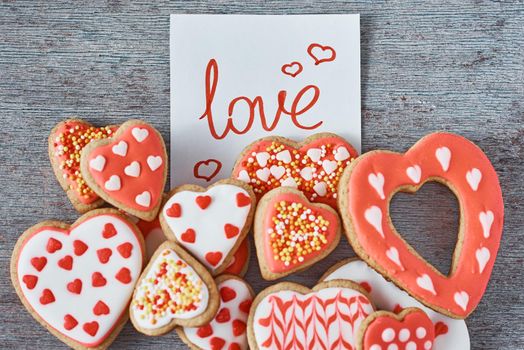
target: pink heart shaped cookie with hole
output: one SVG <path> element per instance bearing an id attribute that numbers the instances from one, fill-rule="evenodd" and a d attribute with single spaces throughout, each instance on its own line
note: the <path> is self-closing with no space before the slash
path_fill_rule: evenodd
<path id="1" fill-rule="evenodd" d="M 350 281 L 339 280 L 320 283 L 311 289 L 289 282 L 284 282 L 271 286 L 260 293 L 254 300 L 248 320 L 249 331 L 248 336 L 249 344 L 251 349 L 354 349 L 356 345 L 356 337 L 359 327 L 366 317 L 374 311 L 374 307 L 361 287 Z"/>
<path id="2" fill-rule="evenodd" d="M 127 320 L 127 306 L 142 268 L 144 251 L 142 238 L 137 228 L 115 210 L 111 209 L 99 209 L 87 213 L 70 226 L 56 221 L 46 221 L 32 227 L 23 234 L 16 244 L 11 262 L 12 280 L 20 299 L 36 320 L 63 342 L 75 348 L 107 348 Z"/>
<path id="3" fill-rule="evenodd" d="M 300 191 L 292 188 L 284 187 L 272 190 L 262 197 L 258 204 L 255 216 L 254 233 L 257 252 L 261 273 L 265 280 L 274 280 L 305 269 L 326 257 L 336 248 L 340 239 L 340 223 L 337 212 L 327 205 L 320 203 L 310 203 Z"/>
<path id="4" fill-rule="evenodd" d="M 219 290 L 220 302 L 219 310 L 211 322 L 205 325 L 198 327 L 189 327 L 177 328 L 177 332 L 185 343 L 192 348 L 205 349 L 229 349 L 244 350 L 248 349 L 247 332 L 247 321 L 254 294 L 250 286 L 244 281 L 237 277 L 229 275 L 221 275 L 215 281 Z"/>
<path id="5" fill-rule="evenodd" d="M 215 275 L 221 273 L 231 263 L 233 256 L 246 236 L 250 228 L 255 207 L 255 197 L 249 186 L 237 180 L 227 179 L 215 183 L 206 189 L 195 185 L 184 185 L 176 188 L 170 192 L 169 197 L 163 207 L 160 216 L 161 225 L 168 239 L 175 241 L 186 249 Z"/>
<path id="6" fill-rule="evenodd" d="M 408 308 L 397 314 L 385 311 L 377 311 L 368 316 L 362 324 L 360 328 L 358 337 L 357 350 L 371 350 L 386 349 L 409 350 L 432 350 L 435 338 L 434 325 L 428 316 L 421 310 L 417 308 Z"/>
<path id="7" fill-rule="evenodd" d="M 497 175 L 486 155 L 475 144 L 460 136 L 448 133 L 433 133 L 423 138 L 404 154 L 400 154 L 387 151 L 373 151 L 359 157 L 346 171 L 341 181 L 339 202 L 346 232 L 351 244 L 358 255 L 379 272 L 427 306 L 451 317 L 466 318 L 477 306 L 483 295 L 490 277 L 501 239 L 504 213 L 502 195 Z M 449 276 L 444 275 L 427 262 L 411 247 L 406 243 L 392 225 L 389 215 L 389 203 L 394 193 L 400 190 L 414 192 L 427 181 L 437 181 L 449 187 L 455 194 L 460 204 L 460 223 L 457 243 Z"/>
<path id="8" fill-rule="evenodd" d="M 161 205 L 163 191 L 167 175 L 167 156 L 164 142 L 159 132 L 150 125 L 142 121 L 136 120 L 130 120 L 121 125 L 112 137 L 106 139 L 94 141 L 85 147 L 81 156 L 81 170 L 86 182 L 98 195 L 111 204 L 139 218 L 149 221 L 154 220 Z"/>
<path id="9" fill-rule="evenodd" d="M 310 201 L 327 204 L 336 210 L 337 206 L 337 186 L 343 171 L 346 167 L 358 154 L 351 144 L 335 134 L 327 133 L 318 133 L 307 138 L 302 142 L 297 142 L 281 137 L 268 137 L 257 140 L 243 150 L 233 169 L 232 177 L 248 183 L 253 189 L 258 199 L 270 190 L 281 186 L 293 187 L 303 192 Z"/>

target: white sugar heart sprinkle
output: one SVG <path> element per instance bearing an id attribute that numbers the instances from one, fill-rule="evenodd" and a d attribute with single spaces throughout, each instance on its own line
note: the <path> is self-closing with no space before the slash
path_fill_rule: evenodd
<path id="1" fill-rule="evenodd" d="M 415 165 L 407 168 L 406 171 L 407 176 L 415 183 L 419 183 L 421 179 L 421 169 L 419 165 Z"/>
<path id="2" fill-rule="evenodd" d="M 494 221 L 494 215 L 492 211 L 488 210 L 488 211 L 479 213 L 479 220 L 481 224 L 483 230 L 483 234 L 484 238 L 488 238 L 490 237 L 490 233 L 491 227 Z"/>
<path id="3" fill-rule="evenodd" d="M 237 178 L 237 179 L 242 181 L 248 183 L 250 182 L 250 178 L 248 172 L 245 170 L 241 170 L 238 175 Z"/>
<path id="4" fill-rule="evenodd" d="M 124 157 L 127 155 L 128 145 L 125 141 L 120 141 L 118 144 L 113 146 L 112 148 L 112 152 L 117 155 Z"/>
<path id="5" fill-rule="evenodd" d="M 143 128 L 136 127 L 132 129 L 131 132 L 133 136 L 138 142 L 142 142 L 143 141 L 149 136 L 149 132 L 148 130 Z"/>
<path id="6" fill-rule="evenodd" d="M 257 162 L 261 167 L 265 167 L 270 156 L 268 152 L 259 152 L 261 153 L 257 153 L 255 157 L 257 161 Z"/>
<path id="7" fill-rule="evenodd" d="M 455 303 L 465 311 L 466 311 L 468 303 L 469 303 L 469 295 L 464 291 L 460 291 L 462 292 L 456 292 L 454 295 L 454 299 Z"/>
<path id="8" fill-rule="evenodd" d="M 135 201 L 138 205 L 145 207 L 149 207 L 151 202 L 151 194 L 147 191 L 145 191 L 140 194 L 136 196 Z"/>
<path id="9" fill-rule="evenodd" d="M 291 177 L 289 177 L 287 178 L 281 182 L 281 186 L 292 187 L 297 188 L 298 186 L 298 185 L 295 180 Z"/>
<path id="10" fill-rule="evenodd" d="M 303 167 L 305 168 L 301 169 L 300 174 L 303 179 L 307 181 L 311 180 L 313 177 L 313 169 L 310 167 Z"/>
<path id="11" fill-rule="evenodd" d="M 451 157 L 451 152 L 448 148 L 444 146 L 444 147 L 437 148 L 435 152 L 435 155 L 441 166 L 444 172 L 445 171 L 446 172 L 449 168 Z"/>
<path id="12" fill-rule="evenodd" d="M 415 280 L 417 281 L 416 282 L 419 287 L 430 292 L 434 295 L 436 295 L 436 290 L 435 292 L 434 286 L 432 280 L 429 275 L 425 274 L 423 274 Z"/>
<path id="13" fill-rule="evenodd" d="M 161 157 L 159 156 L 153 156 L 151 155 L 147 157 L 147 163 L 150 169 L 153 171 L 157 170 L 162 164 L 163 162 Z"/>
<path id="14" fill-rule="evenodd" d="M 364 215 L 367 222 L 373 226 L 382 237 L 383 238 L 385 237 L 383 232 L 382 225 L 382 213 L 381 209 L 377 206 L 372 206 L 365 210 L 365 211 Z"/>
<path id="15" fill-rule="evenodd" d="M 328 175 L 332 173 L 337 167 L 337 162 L 332 160 L 323 160 L 322 165 L 323 168 Z"/>
<path id="16" fill-rule="evenodd" d="M 368 181 L 371 186 L 375 189 L 381 199 L 385 199 L 384 190 L 383 191 L 384 181 L 384 177 L 382 173 L 370 173 L 368 176 Z"/>
<path id="17" fill-rule="evenodd" d="M 334 154 L 335 160 L 340 161 L 342 161 L 347 159 L 351 156 L 346 147 L 342 146 L 341 146 L 334 151 Z"/>
<path id="18" fill-rule="evenodd" d="M 479 169 L 475 168 L 472 168 L 471 170 L 466 173 L 466 179 L 473 191 L 477 191 L 480 182 L 482 178 L 482 175 Z"/>
<path id="19" fill-rule="evenodd" d="M 256 175 L 261 181 L 266 182 L 267 182 L 270 174 L 270 170 L 267 168 L 263 168 L 256 171 Z"/>
<path id="20" fill-rule="evenodd" d="M 120 177 L 116 175 L 112 175 L 105 183 L 104 186 L 106 190 L 111 191 L 116 191 L 120 190 L 121 186 L 121 182 Z"/>
<path id="21" fill-rule="evenodd" d="M 279 166 L 273 165 L 270 169 L 271 174 L 277 179 L 279 179 L 284 175 L 286 170 L 285 169 L 283 166 Z"/>
<path id="22" fill-rule="evenodd" d="M 390 247 L 386 252 L 386 256 L 393 262 L 397 265 L 403 270 L 404 270 L 404 268 L 400 260 L 399 254 L 398 250 L 394 247 Z"/>
<path id="23" fill-rule="evenodd" d="M 289 150 L 285 150 L 276 154 L 276 159 L 280 161 L 282 161 L 287 164 L 291 162 L 292 159 Z"/>
<path id="24" fill-rule="evenodd" d="M 313 190 L 320 196 L 325 196 L 327 193 L 327 185 L 324 183 L 326 182 L 319 182 L 313 186 Z"/>
<path id="25" fill-rule="evenodd" d="M 488 248 L 484 247 L 477 249 L 475 254 L 479 267 L 479 271 L 481 274 L 484 270 L 486 265 L 490 258 L 490 252 Z"/>
<path id="26" fill-rule="evenodd" d="M 140 175 L 140 165 L 138 161 L 134 161 L 124 168 L 124 173 L 129 176 L 134 177 L 139 177 Z"/>
<path id="27" fill-rule="evenodd" d="M 104 168 L 106 163 L 106 158 L 100 154 L 93 159 L 90 160 L 89 164 L 90 168 L 100 172 L 103 171 Z"/>
<path id="28" fill-rule="evenodd" d="M 322 152 L 320 149 L 316 148 L 310 148 L 306 153 L 309 158 L 315 163 L 319 161 L 322 154 Z"/>

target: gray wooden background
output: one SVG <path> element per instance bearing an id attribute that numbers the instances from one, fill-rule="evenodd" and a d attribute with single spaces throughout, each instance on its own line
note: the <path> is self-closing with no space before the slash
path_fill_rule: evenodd
<path id="1" fill-rule="evenodd" d="M 132 117 L 143 118 L 155 125 L 169 142 L 169 13 L 231 13 L 276 14 L 361 13 L 363 151 L 381 148 L 402 151 L 431 130 L 448 130 L 462 134 L 477 143 L 489 156 L 499 174 L 505 199 L 506 218 L 502 244 L 488 289 L 479 307 L 467 321 L 474 349 L 524 349 L 523 273 L 524 229 L 523 159 L 524 155 L 524 7 L 523 1 L 495 2 L 482 0 L 442 1 L 297 1 L 291 2 L 269 1 L 247 2 L 210 1 L 170 2 L 136 1 L 129 5 L 122 1 L 77 1 L 73 3 L 2 0 L 0 6 L 0 236 L 0 349 L 27 348 L 57 349 L 65 347 L 35 322 L 21 305 L 10 283 L 8 264 L 12 248 L 19 234 L 35 223 L 50 218 L 74 221 L 77 216 L 55 179 L 48 161 L 46 138 L 53 125 L 68 116 L 77 115 L 99 125 L 118 123 Z M 427 184 L 416 196 L 398 195 L 393 204 L 393 221 L 416 248 L 442 271 L 448 271 L 457 228 L 457 204 L 451 192 L 439 185 Z M 112 346 L 116 349 L 183 348 L 174 332 L 164 337 L 150 338 L 140 335 L 128 324 Z M 311 286 L 330 265 L 354 254 L 344 239 L 334 254 L 308 271 L 288 279 Z M 258 291 L 269 284 L 262 281 L 253 255 L 247 278 Z"/>

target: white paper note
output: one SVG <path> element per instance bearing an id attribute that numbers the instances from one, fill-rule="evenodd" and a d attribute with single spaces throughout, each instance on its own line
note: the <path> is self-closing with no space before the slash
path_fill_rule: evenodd
<path id="1" fill-rule="evenodd" d="M 333 132 L 345 138 L 360 152 L 361 131 L 360 110 L 360 40 L 359 15 L 300 15 L 278 16 L 224 15 L 171 15 L 170 48 L 171 82 L 171 187 L 186 183 L 205 185 L 230 176 L 234 162 L 244 147 L 261 137 L 276 135 L 299 140 L 318 132 Z"/>

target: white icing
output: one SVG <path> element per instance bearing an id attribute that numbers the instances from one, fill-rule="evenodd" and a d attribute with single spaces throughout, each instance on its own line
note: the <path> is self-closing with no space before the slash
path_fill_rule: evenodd
<path id="1" fill-rule="evenodd" d="M 295 336 L 299 343 L 307 348 L 316 334 L 321 341 L 329 348 L 337 340 L 341 337 L 350 345 L 355 346 L 356 336 L 360 325 L 367 315 L 374 311 L 371 304 L 363 304 L 356 298 L 354 303 L 350 305 L 343 303 L 332 303 L 324 312 L 322 307 L 316 305 L 312 302 L 302 310 L 301 308 L 295 308 L 294 316 L 303 322 L 311 316 L 313 309 L 317 311 L 320 319 L 313 317 L 311 322 L 308 327 L 306 332 L 297 327 L 292 334 L 282 334 L 282 330 L 276 326 L 274 330 L 278 338 L 281 343 L 285 338 L 289 342 L 292 336 Z M 262 346 L 263 342 L 270 337 L 271 331 L 271 327 L 265 327 L 261 325 L 259 321 L 268 317 L 273 310 L 277 318 L 285 325 L 289 325 L 293 317 L 292 310 L 282 314 L 278 307 L 273 308 L 271 301 L 273 296 L 277 296 L 285 302 L 293 299 L 304 300 L 310 297 L 314 294 L 319 298 L 323 300 L 336 298 L 339 292 L 343 298 L 349 298 L 357 296 L 364 297 L 360 292 L 349 288 L 337 287 L 331 287 L 304 295 L 293 291 L 285 290 L 277 291 L 268 295 L 261 300 L 256 307 L 253 317 L 253 328 L 256 343 L 260 349 L 270 349 Z M 327 333 L 324 329 L 322 320 L 334 316 L 336 321 L 336 312 L 337 308 L 341 314 L 350 315 L 349 319 L 354 319 L 354 323 L 352 324 L 339 318 L 337 322 L 332 321 L 328 328 Z M 363 311 L 358 313 L 358 306 L 358 302 Z"/>
<path id="2" fill-rule="evenodd" d="M 142 267 L 142 256 L 140 244 L 130 226 L 120 218 L 110 215 L 99 215 L 90 218 L 72 229 L 70 233 L 66 234 L 51 228 L 39 232 L 27 241 L 21 250 L 17 264 L 17 270 L 20 287 L 24 296 L 33 309 L 55 329 L 70 338 L 84 344 L 93 344 L 102 341 L 108 334 L 123 312 L 127 312 L 127 306 Z M 96 250 L 109 247 L 114 252 L 106 264 L 100 264 Z M 125 285 L 114 277 L 124 266 L 130 270 L 131 282 Z M 98 301 L 103 301 L 110 309 L 109 315 L 93 315 L 93 308 Z M 94 338 L 83 331 L 83 324 L 92 321 L 98 322 L 99 328 Z M 51 289 L 56 301 L 43 306 L 39 300 L 44 289 Z M 92 287 L 92 276 L 93 272 L 99 272 L 106 278 L 106 285 L 101 287 Z M 32 266 L 30 260 L 35 257 L 45 257 L 48 261 L 40 273 Z M 76 279 L 80 279 L 82 283 L 81 294 L 74 294 L 67 289 L 66 285 Z M 131 257 L 123 258 L 116 248 L 120 245 L 128 242 L 132 244 Z M 46 247 L 50 237 L 62 242 L 62 248 L 52 253 L 47 252 Z M 82 240 L 89 248 L 80 256 L 74 255 L 74 240 Z M 58 266 L 58 261 L 67 255 L 73 258 L 72 270 L 68 271 Z M 78 325 L 69 331 L 64 328 L 64 317 L 68 313 L 78 321 Z M 102 235 L 104 224 L 112 223 L 118 234 L 106 239 Z M 31 291 L 23 281 L 23 275 L 33 275 L 38 277 L 38 282 Z"/>
<path id="3" fill-rule="evenodd" d="M 265 167 L 267 164 L 268 159 L 269 161 L 270 156 L 271 155 L 267 152 L 260 152 L 255 155 L 257 162 L 261 167 Z"/>
<path id="4" fill-rule="evenodd" d="M 121 181 L 119 176 L 117 175 L 114 175 L 110 176 L 109 180 L 106 181 L 104 185 L 105 189 L 109 191 L 117 191 L 121 189 Z"/>
<path id="5" fill-rule="evenodd" d="M 236 196 L 239 192 L 249 197 L 249 193 L 242 188 L 228 184 L 220 184 L 210 188 L 205 192 L 182 191 L 175 194 L 168 200 L 163 209 L 163 215 L 166 222 L 175 236 L 179 244 L 187 249 L 207 267 L 213 270 L 220 266 L 231 250 L 235 245 L 240 234 L 228 239 L 224 232 L 224 225 L 229 224 L 234 225 L 241 231 L 246 222 L 251 206 L 237 207 Z M 211 265 L 205 258 L 206 253 L 220 251 L 223 256 L 216 266 Z M 195 203 L 196 196 L 209 195 L 212 201 L 204 211 Z M 167 216 L 167 210 L 175 203 L 181 204 L 181 217 L 175 218 Z M 190 228 L 195 231 L 195 243 L 184 242 L 180 236 Z"/>
<path id="6" fill-rule="evenodd" d="M 448 326 L 448 333 L 436 337 L 433 350 L 466 350 L 470 349 L 470 341 L 466 323 L 462 320 L 453 319 L 429 309 L 387 280 L 371 268 L 364 261 L 356 260 L 348 263 L 340 267 L 327 276 L 324 280 L 343 279 L 348 279 L 358 283 L 367 282 L 371 287 L 370 297 L 378 309 L 393 311 L 399 304 L 402 308 L 411 307 L 417 307 L 421 309 L 426 313 L 433 323 L 442 322 Z M 412 343 L 416 347 L 416 343 Z M 407 345 L 406 349 L 410 348 Z"/>
<path id="7" fill-rule="evenodd" d="M 426 336 L 427 332 L 425 328 L 423 327 L 418 327 L 416 330 L 416 336 L 418 339 L 422 339 Z"/>
<path id="8" fill-rule="evenodd" d="M 276 179 L 280 179 L 285 173 L 286 171 L 284 166 L 282 166 L 272 165 L 270 168 L 270 172 Z"/>
<path id="9" fill-rule="evenodd" d="M 248 314 L 239 309 L 239 305 L 246 300 L 251 300 L 253 297 L 245 283 L 235 279 L 230 279 L 224 281 L 218 285 L 219 292 L 222 287 L 228 287 L 232 289 L 236 292 L 235 298 L 225 302 L 221 299 L 219 310 L 226 308 L 230 311 L 231 320 L 222 324 L 213 319 L 209 324 L 213 331 L 212 335 L 202 339 L 197 333 L 198 327 L 192 328 L 184 327 L 184 332 L 189 341 L 201 349 L 211 349 L 210 342 L 210 338 L 217 337 L 223 339 L 225 343 L 222 349 L 229 349 L 229 346 L 234 343 L 238 344 L 242 350 L 248 349 L 247 332 L 247 327 L 242 334 L 235 336 L 233 332 L 233 321 L 237 320 L 247 324 Z"/>
<path id="10" fill-rule="evenodd" d="M 407 176 L 415 183 L 419 183 L 421 178 L 421 169 L 419 165 L 415 165 L 407 168 L 406 171 Z"/>
<path id="11" fill-rule="evenodd" d="M 404 328 L 399 331 L 399 339 L 401 342 L 405 342 L 409 339 L 411 334 L 410 333 L 409 329 L 405 328 Z"/>
<path id="12" fill-rule="evenodd" d="M 394 330 L 391 328 L 387 328 L 383 330 L 381 337 L 384 342 L 390 342 L 394 340 L 396 335 Z"/>
<path id="13" fill-rule="evenodd" d="M 157 290 L 164 290 L 168 292 L 172 301 L 180 303 L 180 294 L 173 291 L 167 284 L 173 284 L 173 280 L 161 280 L 156 284 L 149 282 L 154 280 L 158 271 L 158 265 L 167 260 L 174 260 L 172 261 L 182 260 L 176 252 L 170 249 L 165 249 L 159 254 L 145 277 L 137 284 L 136 293 L 132 302 L 130 311 L 132 314 L 136 323 L 142 328 L 147 329 L 155 329 L 166 325 L 173 319 L 190 319 L 196 317 L 204 312 L 207 308 L 209 297 L 209 290 L 196 271 L 189 265 L 181 268 L 180 272 L 187 275 L 185 277 L 195 285 L 201 285 L 200 292 L 197 296 L 200 301 L 195 309 L 181 313 L 174 314 L 169 307 L 162 317 L 156 313 L 156 325 L 151 323 L 152 312 L 148 316 L 145 311 L 138 308 L 134 305 L 135 300 L 139 300 L 145 296 L 148 290 L 153 296 Z"/>
<path id="14" fill-rule="evenodd" d="M 288 164 L 291 162 L 292 158 L 290 153 L 289 150 L 285 150 L 276 154 L 276 159 L 285 163 Z"/>
<path id="15" fill-rule="evenodd" d="M 480 170 L 476 168 L 472 168 L 471 170 L 466 173 L 466 179 L 473 191 L 477 191 L 480 182 L 482 177 Z"/>
<path id="16" fill-rule="evenodd" d="M 384 183 L 384 177 L 382 173 L 370 173 L 368 176 L 368 181 L 371 186 L 375 189 L 381 199 L 385 199 L 384 190 L 383 191 Z"/>
<path id="17" fill-rule="evenodd" d="M 303 167 L 305 168 L 301 169 L 300 174 L 303 179 L 307 181 L 311 180 L 313 177 L 313 169 L 310 167 Z"/>
<path id="18" fill-rule="evenodd" d="M 384 235 L 382 227 L 382 213 L 381 209 L 377 206 L 372 206 L 365 210 L 364 216 L 367 222 L 373 226 L 382 237 L 384 239 Z"/>
<path id="19" fill-rule="evenodd" d="M 382 350 L 381 346 L 377 344 L 373 344 L 369 349 L 370 350 Z"/>
<path id="20" fill-rule="evenodd" d="M 400 260 L 399 253 L 396 247 L 390 247 L 386 252 L 386 256 L 403 270 L 404 270 L 404 268 Z"/>
<path id="21" fill-rule="evenodd" d="M 134 161 L 124 168 L 124 173 L 129 176 L 134 177 L 139 177 L 140 175 L 141 170 L 140 168 L 140 164 L 138 161 Z"/>
<path id="22" fill-rule="evenodd" d="M 147 157 L 147 163 L 152 172 L 158 169 L 162 164 L 162 158 L 163 157 L 150 155 L 150 156 Z"/>
<path id="23" fill-rule="evenodd" d="M 310 148 L 306 153 L 307 156 L 315 163 L 319 161 L 322 155 L 322 151 L 320 149 L 316 148 Z"/>
<path id="24" fill-rule="evenodd" d="M 270 174 L 270 170 L 267 168 L 261 168 L 263 169 L 259 169 L 256 171 L 256 175 L 258 178 L 259 179 L 264 182 L 267 182 L 268 179 Z"/>
<path id="25" fill-rule="evenodd" d="M 433 344 L 432 343 L 430 340 L 427 340 L 424 344 L 424 348 L 425 350 L 429 350 L 431 349 Z"/>
<path id="26" fill-rule="evenodd" d="M 434 295 L 436 295 L 436 293 L 432 280 L 429 275 L 425 274 L 423 274 L 415 280 L 417 281 L 416 282 L 419 287 L 430 292 Z"/>
<path id="27" fill-rule="evenodd" d="M 449 168 L 451 157 L 451 152 L 448 148 L 444 146 L 444 147 L 437 148 L 435 152 L 435 155 L 441 166 L 444 172 L 446 172 Z"/>
<path id="28" fill-rule="evenodd" d="M 340 147 L 338 147 L 335 151 L 334 149 L 334 154 L 335 160 L 339 161 L 343 161 L 349 158 L 350 157 L 350 153 L 348 151 L 346 147 L 342 146 Z"/>
<path id="29" fill-rule="evenodd" d="M 489 210 L 485 212 L 480 212 L 479 216 L 479 220 L 482 226 L 484 239 L 485 238 L 489 238 L 490 236 L 490 230 L 492 225 L 494 221 L 494 215 L 492 211 Z"/>
<path id="30" fill-rule="evenodd" d="M 293 177 L 289 177 L 287 178 L 281 182 L 281 186 L 284 186 L 297 188 L 298 186 L 298 185 L 294 179 Z"/>
<path id="31" fill-rule="evenodd" d="M 490 252 L 488 248 L 484 247 L 477 249 L 475 254 L 479 267 L 479 272 L 482 273 L 486 265 L 490 258 Z"/>
<path id="32" fill-rule="evenodd" d="M 327 186 L 325 182 L 318 182 L 313 186 L 313 190 L 320 196 L 325 196 L 327 193 Z"/>
<path id="33" fill-rule="evenodd" d="M 338 164 L 336 161 L 332 160 L 326 160 L 328 159 L 324 160 L 323 159 L 322 166 L 324 170 L 328 175 L 335 171 L 338 165 Z"/>
<path id="34" fill-rule="evenodd" d="M 455 303 L 465 311 L 469 302 L 469 294 L 464 291 L 459 291 L 461 292 L 456 292 L 454 295 L 454 299 Z"/>
<path id="35" fill-rule="evenodd" d="M 89 163 L 90 168 L 100 172 L 103 171 L 104 168 L 106 163 L 106 159 L 104 156 L 100 155 L 98 155 L 98 156 L 90 160 Z"/>
<path id="36" fill-rule="evenodd" d="M 249 183 L 251 179 L 250 178 L 248 172 L 245 170 L 241 170 L 238 175 L 237 179 L 247 183 Z"/>
<path id="37" fill-rule="evenodd" d="M 117 144 L 112 147 L 112 152 L 117 155 L 124 157 L 127 155 L 128 145 L 125 141 L 122 140 Z"/>
<path id="38" fill-rule="evenodd" d="M 133 136 L 139 143 L 143 141 L 149 136 L 149 132 L 148 130 L 144 128 L 134 127 L 131 131 L 131 132 Z"/>
<path id="39" fill-rule="evenodd" d="M 148 207 L 150 206 L 151 200 L 151 195 L 149 191 L 145 191 L 135 197 L 135 202 L 139 205 L 147 208 Z"/>
<path id="40" fill-rule="evenodd" d="M 407 343 L 406 346 L 405 350 L 417 350 L 417 346 L 415 342 L 413 341 L 411 341 Z"/>
<path id="41" fill-rule="evenodd" d="M 398 346 L 397 345 L 393 343 L 394 344 L 390 344 L 387 348 L 387 350 L 398 350 Z"/>

